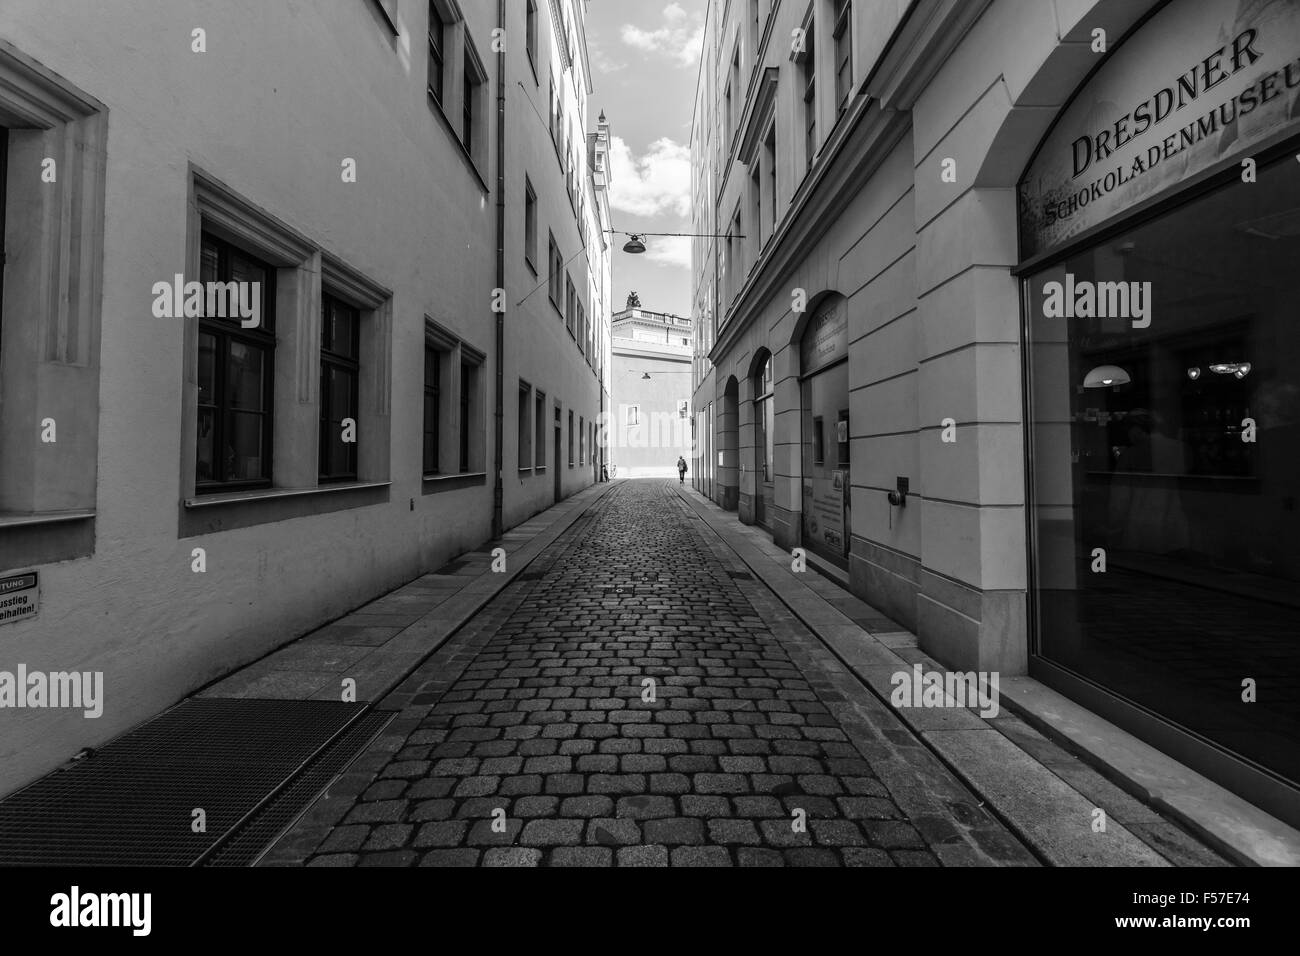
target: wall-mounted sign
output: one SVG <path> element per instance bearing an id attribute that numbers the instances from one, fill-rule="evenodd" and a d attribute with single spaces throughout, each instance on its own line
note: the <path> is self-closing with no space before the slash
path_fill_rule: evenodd
<path id="1" fill-rule="evenodd" d="M 805 374 L 815 371 L 848 356 L 847 312 L 844 300 L 837 298 L 819 309 L 807 325 L 800 341 L 800 373 Z"/>
<path id="2" fill-rule="evenodd" d="M 1248 157 L 1250 149 L 1285 132 L 1300 129 L 1300 3 L 1288 0 L 1178 0 L 1163 8 L 1115 51 L 1069 105 L 1041 147 L 1020 185 L 1021 244 L 1023 258 L 1041 253 L 1226 159 Z"/>
<path id="3" fill-rule="evenodd" d="M 39 607 L 39 583 L 38 572 L 32 571 L 0 578 L 0 625 L 12 623 L 37 615 Z"/>

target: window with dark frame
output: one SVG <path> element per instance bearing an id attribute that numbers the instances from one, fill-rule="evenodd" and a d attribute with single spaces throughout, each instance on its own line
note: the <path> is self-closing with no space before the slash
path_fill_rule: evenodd
<path id="1" fill-rule="evenodd" d="M 575 465 L 574 411 L 571 408 L 568 413 L 568 463 L 571 468 Z"/>
<path id="2" fill-rule="evenodd" d="M 579 416 L 579 464 L 586 464 L 586 422 L 584 416 Z"/>
<path id="3" fill-rule="evenodd" d="M 434 0 L 429 1 L 429 25 L 428 36 L 429 52 L 428 75 L 428 93 L 442 106 L 445 87 L 445 64 L 444 45 L 446 30 L 446 24 L 439 12 Z"/>
<path id="4" fill-rule="evenodd" d="M 776 126 L 774 121 L 765 139 L 765 159 L 770 187 L 769 196 L 769 222 L 774 234 L 777 221 L 777 174 L 776 151 Z"/>
<path id="5" fill-rule="evenodd" d="M 836 98 L 838 111 L 843 112 L 847 107 L 847 101 L 851 93 L 852 77 L 852 38 L 850 29 L 852 5 L 851 0 L 836 0 L 836 8 L 834 34 L 836 69 Z"/>
<path id="6" fill-rule="evenodd" d="M 816 83 L 815 20 L 809 20 L 806 28 L 805 43 L 802 65 L 805 137 L 806 167 L 811 169 L 815 157 L 817 144 L 816 117 L 817 112 Z"/>
<path id="7" fill-rule="evenodd" d="M 468 362 L 462 361 L 461 366 L 459 417 L 459 470 L 463 473 L 470 471 L 470 450 L 472 398 L 477 366 Z"/>
<path id="8" fill-rule="evenodd" d="M 576 291 L 571 278 L 566 273 L 565 280 L 565 318 L 567 330 L 573 335 L 575 331 Z"/>
<path id="9" fill-rule="evenodd" d="M 525 257 L 526 263 L 535 275 L 537 272 L 536 262 L 537 248 L 537 197 L 530 180 L 526 175 L 525 180 Z"/>
<path id="10" fill-rule="evenodd" d="M 462 142 L 467 152 L 473 157 L 475 148 L 474 128 L 475 122 L 475 98 L 478 94 L 479 78 L 471 65 L 471 60 L 468 44 L 465 51 L 465 57 L 462 116 Z"/>
<path id="11" fill-rule="evenodd" d="M 327 293 L 322 293 L 322 306 L 319 467 L 318 476 L 321 483 L 357 480 L 357 447 L 356 423 L 358 418 L 360 311 Z M 344 441 L 344 421 L 351 419 L 353 441 Z"/>
<path id="12" fill-rule="evenodd" d="M 210 234 L 202 234 L 200 276 L 202 282 L 260 283 L 261 323 L 257 328 L 243 329 L 238 318 L 201 317 L 199 331 L 197 428 L 196 437 L 196 493 L 206 493 L 267 487 L 272 481 L 271 459 L 275 332 L 275 268 Z"/>
<path id="13" fill-rule="evenodd" d="M 553 305 L 563 318 L 563 259 L 552 232 L 549 236 L 549 296 Z"/>
<path id="14" fill-rule="evenodd" d="M 535 432 L 534 441 L 535 465 L 538 470 L 544 469 L 546 465 L 546 394 L 538 390 L 535 396 L 535 417 L 534 422 Z"/>
<path id="15" fill-rule="evenodd" d="M 813 454 L 814 464 L 819 465 L 824 465 L 825 461 L 824 428 L 824 419 L 819 416 L 813 418 Z"/>
<path id="16" fill-rule="evenodd" d="M 441 370 L 442 352 L 426 342 L 424 354 L 423 457 L 423 474 L 433 475 L 439 473 L 441 398 Z"/>
<path id="17" fill-rule="evenodd" d="M 537 5 L 536 0 L 527 0 L 526 23 L 526 49 L 535 77 L 537 72 L 538 35 L 537 20 Z"/>

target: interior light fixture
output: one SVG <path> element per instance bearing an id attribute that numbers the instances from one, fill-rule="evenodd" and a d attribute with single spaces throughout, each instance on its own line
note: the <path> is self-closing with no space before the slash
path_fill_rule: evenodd
<path id="1" fill-rule="evenodd" d="M 1083 384 L 1083 388 L 1099 388 L 1110 387 L 1127 384 L 1131 381 L 1129 374 L 1123 369 L 1114 365 L 1103 365 L 1094 368 L 1087 373 Z"/>
<path id="2" fill-rule="evenodd" d="M 1210 365 L 1210 369 L 1217 374 L 1226 375 L 1231 374 L 1239 379 L 1243 379 L 1250 372 L 1252 367 L 1250 363 L 1241 362 L 1239 363 L 1218 363 Z"/>
<path id="3" fill-rule="evenodd" d="M 1194 381 L 1198 380 L 1201 375 L 1201 369 L 1198 367 L 1192 367 L 1187 370 L 1188 378 Z"/>

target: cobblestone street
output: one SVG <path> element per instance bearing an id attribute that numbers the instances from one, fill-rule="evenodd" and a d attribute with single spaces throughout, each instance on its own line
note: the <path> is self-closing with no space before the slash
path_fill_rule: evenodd
<path id="1" fill-rule="evenodd" d="M 812 637 L 695 517 L 671 483 L 650 479 L 619 484 L 559 539 L 476 620 L 421 666 L 386 703 L 402 713 L 265 861 L 319 865 L 845 865 L 1034 864 L 1034 857 L 947 772 L 906 728 Z"/>

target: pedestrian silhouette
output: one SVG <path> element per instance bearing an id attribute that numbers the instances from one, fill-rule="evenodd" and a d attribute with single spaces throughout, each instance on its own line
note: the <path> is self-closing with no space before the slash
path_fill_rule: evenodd
<path id="1" fill-rule="evenodd" d="M 677 464 L 677 468 L 679 475 L 679 484 L 684 485 L 684 478 L 687 471 L 687 464 L 683 456 L 679 456 Z"/>

